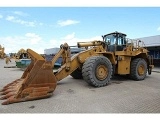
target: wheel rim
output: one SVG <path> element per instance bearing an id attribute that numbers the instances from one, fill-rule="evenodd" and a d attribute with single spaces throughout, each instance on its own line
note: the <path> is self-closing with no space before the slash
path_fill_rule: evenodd
<path id="1" fill-rule="evenodd" d="M 140 76 L 144 75 L 145 69 L 144 65 L 139 65 L 138 69 L 138 73 Z"/>
<path id="2" fill-rule="evenodd" d="M 107 67 L 103 65 L 99 65 L 96 70 L 96 76 L 98 79 L 102 81 L 105 80 L 105 79 L 108 75 L 108 68 Z"/>

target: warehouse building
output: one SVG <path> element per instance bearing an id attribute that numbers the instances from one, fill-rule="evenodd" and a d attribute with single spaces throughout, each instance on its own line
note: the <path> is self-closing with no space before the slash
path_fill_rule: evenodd
<path id="1" fill-rule="evenodd" d="M 153 56 L 153 61 L 155 66 L 159 66 L 160 68 L 160 35 L 155 35 L 157 36 L 153 36 L 140 38 L 139 39 L 143 41 L 146 47 L 149 51 L 149 54 Z"/>

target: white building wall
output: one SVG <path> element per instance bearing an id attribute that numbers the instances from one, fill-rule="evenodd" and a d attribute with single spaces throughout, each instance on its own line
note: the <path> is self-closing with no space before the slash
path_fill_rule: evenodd
<path id="1" fill-rule="evenodd" d="M 61 48 L 49 48 L 51 49 L 46 49 L 44 50 L 44 54 L 48 55 L 52 54 L 56 54 L 59 50 Z"/>
<path id="2" fill-rule="evenodd" d="M 44 50 L 44 54 L 48 55 L 53 54 L 59 53 L 57 52 L 61 49 L 59 48 L 48 48 L 50 49 L 46 49 Z M 77 53 L 83 50 L 82 48 L 78 48 L 76 47 L 74 48 L 75 47 L 71 48 L 71 52 L 73 53 Z"/>

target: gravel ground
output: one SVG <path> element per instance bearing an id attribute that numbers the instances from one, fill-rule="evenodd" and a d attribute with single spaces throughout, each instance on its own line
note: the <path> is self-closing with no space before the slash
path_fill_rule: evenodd
<path id="1" fill-rule="evenodd" d="M 135 81 L 131 80 L 121 77 L 117 77 L 111 80 L 111 83 L 107 86 L 99 88 L 95 88 L 89 85 L 83 80 L 79 80 L 73 79 L 70 75 L 58 83 L 58 85 L 52 97 L 45 99 L 31 101 L 16 103 L 8 105 L 0 105 L 0 113 L 160 113 L 160 78 L 159 80 L 160 72 L 153 72 L 150 76 L 148 75 L 145 80 L 141 81 Z M 20 68 L 4 68 L 4 66 L 15 66 L 15 62 L 13 60 L 9 65 L 5 65 L 5 61 L 0 59 L 0 89 L 5 85 L 10 82 L 16 79 L 20 78 L 23 72 Z M 0 99 L 0 103 L 4 102 Z"/>

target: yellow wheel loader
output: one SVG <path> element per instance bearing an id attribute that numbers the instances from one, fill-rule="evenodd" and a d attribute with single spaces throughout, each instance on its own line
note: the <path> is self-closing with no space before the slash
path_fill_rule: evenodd
<path id="1" fill-rule="evenodd" d="M 17 62 L 21 59 L 28 59 L 29 57 L 26 51 L 26 49 L 25 51 L 22 47 L 17 53 L 11 53 L 10 57 L 6 57 L 6 61 L 5 59 L 6 64 L 10 64 L 8 63 L 11 62 L 11 58 L 12 59 L 16 60 L 14 61 Z"/>
<path id="2" fill-rule="evenodd" d="M 133 40 L 127 39 L 125 34 L 118 32 L 112 32 L 114 33 L 107 34 L 103 36 L 103 41 L 97 41 L 97 40 L 89 42 L 78 42 L 76 46 L 85 48 L 86 49 L 76 54 L 71 57 L 70 46 L 66 43 L 62 44 L 59 51 L 51 61 L 47 61 L 40 55 L 30 49 L 27 49 L 27 53 L 31 58 L 32 62 L 30 64 L 24 72 L 20 79 L 14 81 L 3 87 L 1 91 L 2 96 L 1 99 L 7 99 L 1 104 L 5 105 L 13 103 L 44 98 L 50 97 L 55 89 L 58 81 L 59 81 L 70 75 L 76 79 L 81 78 L 85 80 L 89 84 L 95 87 L 100 87 L 105 86 L 109 83 L 112 76 L 116 75 L 127 75 L 131 79 L 139 81 L 140 80 L 144 80 L 148 72 L 149 76 L 151 74 L 153 66 L 153 58 L 148 55 L 148 50 L 143 47 L 143 42 L 139 40 Z M 60 56 L 63 58 L 62 65 L 56 72 L 53 72 L 53 67 L 56 61 Z"/>
<path id="3" fill-rule="evenodd" d="M 25 59 L 29 58 L 28 53 L 27 55 L 27 51 L 22 48 L 16 53 L 12 53 L 10 57 L 11 58 L 15 59 L 15 61 L 20 59 L 24 59 L 25 57 Z"/>

